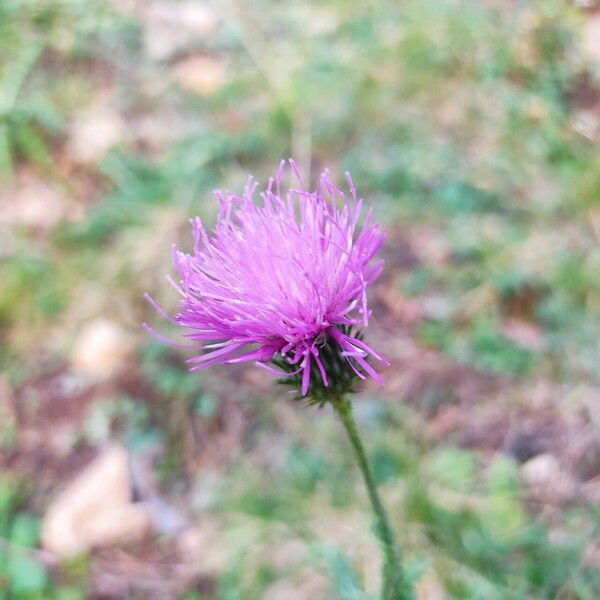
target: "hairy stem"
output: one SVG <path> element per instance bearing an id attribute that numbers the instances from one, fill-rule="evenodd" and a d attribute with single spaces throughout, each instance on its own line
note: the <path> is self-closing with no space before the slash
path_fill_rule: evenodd
<path id="1" fill-rule="evenodd" d="M 382 600 L 413 600 L 415 596 L 402 568 L 400 552 L 393 535 L 386 512 L 380 498 L 353 415 L 351 402 L 345 397 L 332 399 L 332 405 L 343 424 L 355 454 L 356 459 L 365 483 L 376 520 L 376 530 L 383 547 L 384 556 Z"/>

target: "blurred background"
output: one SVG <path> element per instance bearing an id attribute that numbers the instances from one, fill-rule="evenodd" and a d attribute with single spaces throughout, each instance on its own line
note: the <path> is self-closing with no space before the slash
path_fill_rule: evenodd
<path id="1" fill-rule="evenodd" d="M 172 241 L 189 248 L 188 217 L 215 218 L 214 187 L 240 191 L 250 172 L 264 183 L 282 157 L 294 156 L 312 182 L 326 166 L 339 178 L 346 168 L 389 232 L 384 251 L 386 269 L 370 294 L 374 317 L 366 339 L 391 361 L 383 387 L 367 384 L 356 397 L 356 415 L 420 599 L 591 599 L 600 597 L 600 4 L 562 0 L 328 0 L 320 3 L 218 0 L 0 0 L 0 599 L 28 599 L 363 600 L 376 598 L 380 560 L 367 501 L 343 432 L 330 411 L 298 406 L 262 372 L 248 365 L 187 375 L 184 354 L 155 341 L 140 328 L 144 320 L 169 336 L 169 327 L 141 298 L 146 290 L 171 311 L 177 296 L 166 283 Z"/>

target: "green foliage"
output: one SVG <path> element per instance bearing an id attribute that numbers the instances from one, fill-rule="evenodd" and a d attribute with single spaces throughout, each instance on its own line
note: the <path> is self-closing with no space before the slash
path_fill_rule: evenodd
<path id="1" fill-rule="evenodd" d="M 336 596 L 343 600 L 369 600 L 371 597 L 364 593 L 352 567 L 342 553 L 338 551 L 332 550 L 328 552 L 324 552 L 327 565 L 330 571 Z"/>
<path id="2" fill-rule="evenodd" d="M 23 252 L 19 255 L 14 255 L 4 262 L 0 262 L 0 275 L 2 282 L 0 289 L 0 325 L 15 321 L 18 313 L 28 312 L 29 318 L 46 319 L 56 315 L 62 306 L 62 291 L 53 271 L 53 265 L 45 258 L 35 254 Z"/>
<path id="3" fill-rule="evenodd" d="M 218 406 L 218 402 L 215 397 L 208 395 L 202 395 L 196 399 L 193 405 L 194 413 L 204 418 L 210 418 L 214 417 L 217 411 Z"/>
<path id="4" fill-rule="evenodd" d="M 523 376 L 531 372 L 535 364 L 535 354 L 528 350 L 516 345 L 494 329 L 486 320 L 480 320 L 474 326 L 471 339 L 472 359 L 477 367 L 483 370 L 499 373 L 506 373 Z"/>
<path id="5" fill-rule="evenodd" d="M 425 345 L 441 350 L 448 350 L 452 344 L 453 331 L 452 327 L 446 322 L 438 320 L 430 320 L 422 322 L 416 334 L 418 341 Z"/>
<path id="6" fill-rule="evenodd" d="M 440 448 L 430 454 L 424 467 L 427 475 L 451 489 L 457 491 L 466 491 L 473 488 L 475 480 L 475 463 L 474 456 L 470 452 L 454 448 Z"/>
<path id="7" fill-rule="evenodd" d="M 455 214 L 469 214 L 488 211 L 500 208 L 501 204 L 498 199 L 488 192 L 478 189 L 468 182 L 454 181 L 448 181 L 440 185 L 432 194 L 432 200 L 442 213 Z"/>
<path id="8" fill-rule="evenodd" d="M 552 597 L 568 582 L 579 561 L 577 543 L 549 544 L 546 533 L 540 525 L 527 520 L 522 511 L 518 497 L 518 489 L 506 492 L 508 465 L 493 465 L 490 476 L 491 492 L 465 501 L 463 505 L 455 499 L 453 509 L 445 504 L 443 498 L 436 498 L 439 494 L 430 494 L 414 480 L 407 489 L 406 509 L 408 518 L 416 520 L 424 525 L 438 554 L 440 573 L 447 578 L 448 589 L 457 597 L 503 598 L 508 597 Z M 443 484 L 462 485 L 469 477 L 465 459 L 463 455 L 455 466 L 448 457 L 443 457 L 452 473 L 450 479 L 446 471 L 442 471 L 442 479 L 433 478 Z M 472 482 L 466 489 L 473 490 Z M 430 476 L 424 480 L 432 483 Z M 516 485 L 514 479 L 510 486 Z"/>
<path id="9" fill-rule="evenodd" d="M 84 3 L 74 0 L 63 0 L 57 3 L 50 0 L 23 1 L 17 0 L 3 0 L 0 4 L 0 177 L 11 176 L 15 162 L 23 160 L 40 168 L 50 175 L 53 165 L 52 144 L 62 132 L 64 123 L 60 108 L 54 101 L 52 84 L 46 78 L 40 65 L 44 57 L 56 53 L 64 53 L 67 48 L 76 50 L 84 40 L 88 43 L 110 22 L 114 26 L 117 21 L 103 5 L 96 0 Z"/>
<path id="10" fill-rule="evenodd" d="M 39 596 L 45 589 L 48 582 L 48 576 L 46 570 L 34 559 L 17 551 L 11 554 L 6 558 L 2 569 L 5 578 L 9 581 L 10 592 L 17 598 L 41 597 Z"/>
<path id="11" fill-rule="evenodd" d="M 115 152 L 107 156 L 100 169 L 106 180 L 107 185 L 114 189 L 91 212 L 85 221 L 67 228 L 63 235 L 69 241 L 96 247 L 111 240 L 124 228 L 143 224 L 148 210 L 154 206 L 166 203 L 171 197 L 173 182 L 168 172 L 164 171 L 142 158 L 126 156 Z"/>
<path id="12" fill-rule="evenodd" d="M 10 535 L 9 539 L 11 543 L 28 548 L 34 548 L 37 544 L 39 533 L 39 523 L 38 519 L 26 513 L 18 513 L 12 521 Z"/>
<path id="13" fill-rule="evenodd" d="M 26 103 L 19 102 L 19 95 L 26 79 L 40 57 L 43 48 L 40 43 L 34 43 L 23 48 L 12 64 L 7 66 L 0 81 L 0 172 L 4 174 L 11 173 L 13 158 L 19 155 L 48 169 L 50 162 L 50 154 L 42 133 L 43 128 L 51 131 L 57 124 L 56 116 L 52 106 L 43 99 Z"/>
<path id="14" fill-rule="evenodd" d="M 325 478 L 332 472 L 332 465 L 328 464 L 322 456 L 320 456 L 310 449 L 297 445 L 291 448 L 287 460 L 291 479 L 298 492 L 304 494 L 310 494 L 314 493 L 318 484 L 325 483 Z"/>
<path id="15" fill-rule="evenodd" d="M 41 598 L 48 584 L 48 575 L 46 569 L 39 561 L 34 552 L 38 542 L 39 530 L 39 520 L 32 515 L 19 509 L 23 494 L 25 490 L 14 480 L 3 476 L 0 481 L 0 597 L 5 598 L 3 590 L 12 598 L 20 599 Z"/>
<path id="16" fill-rule="evenodd" d="M 384 491 L 403 489 L 403 494 L 390 493 L 387 502 L 412 574 L 417 581 L 426 572 L 433 570 L 452 596 L 458 598 L 552 598 L 565 591 L 588 590 L 582 597 L 591 600 L 600 588 L 594 574 L 580 567 L 581 533 L 567 536 L 561 541 L 550 541 L 544 527 L 526 513 L 521 501 L 522 491 L 517 465 L 508 457 L 498 454 L 482 466 L 480 453 L 450 446 L 434 448 L 425 453 L 413 445 L 407 430 L 397 430 L 397 410 L 393 410 L 379 426 L 375 450 L 369 455 Z M 325 509 L 330 520 L 343 519 L 347 505 L 324 509 L 323 500 L 329 505 L 327 483 L 336 464 L 345 466 L 336 483 L 353 497 L 358 478 L 355 466 L 344 458 L 348 450 L 337 423 L 331 422 L 335 435 L 320 429 L 317 433 L 327 444 L 320 453 L 298 446 L 292 447 L 283 464 L 266 479 L 261 468 L 249 471 L 245 460 L 229 475 L 234 489 L 224 489 L 218 502 L 219 512 L 242 531 L 247 531 L 251 522 L 255 536 L 268 539 L 269 548 L 273 549 L 273 537 L 289 529 L 294 539 L 311 545 L 310 561 L 329 574 L 335 596 L 367 599 L 361 579 L 361 565 L 352 560 L 354 548 L 333 549 L 325 537 L 321 543 L 310 528 L 311 507 L 316 507 L 317 516 Z M 247 556 L 230 562 L 230 569 L 221 582 L 233 599 L 238 594 L 260 595 L 261 583 L 248 584 L 255 572 L 255 563 Z M 408 531 L 418 531 L 428 539 L 415 550 L 409 543 Z M 360 493 L 360 502 L 354 496 L 353 507 L 358 501 L 369 517 L 367 499 Z M 582 518 L 575 506 L 572 519 Z M 364 533 L 354 530 L 358 540 Z"/>
<path id="17" fill-rule="evenodd" d="M 535 352 L 517 345 L 506 337 L 495 328 L 491 320 L 484 318 L 479 318 L 471 325 L 465 334 L 460 328 L 445 321 L 435 320 L 424 321 L 419 327 L 416 333 L 416 337 L 419 342 L 426 346 L 440 350 L 464 362 L 471 364 L 481 371 L 495 373 L 504 373 L 521 377 L 529 375 L 535 367 L 538 357 Z"/>
<path id="18" fill-rule="evenodd" d="M 198 392 L 198 380 L 189 375 L 182 358 L 176 355 L 170 347 L 150 337 L 141 349 L 141 361 L 144 374 L 157 391 L 172 401 L 194 402 L 195 410 L 201 409 L 208 410 L 210 401 L 197 396 Z"/>
<path id="19" fill-rule="evenodd" d="M 422 267 L 417 267 L 411 271 L 403 282 L 402 289 L 404 293 L 410 296 L 416 296 L 425 291 L 432 278 L 432 274 L 429 269 Z"/>
<path id="20" fill-rule="evenodd" d="M 106 443 L 115 435 L 121 435 L 132 449 L 138 449 L 148 444 L 155 444 L 160 436 L 151 426 L 150 414 L 147 406 L 125 395 L 121 395 L 114 400 L 101 402 L 95 405 L 89 414 L 83 428 L 83 434 L 88 442 L 99 445 Z"/>

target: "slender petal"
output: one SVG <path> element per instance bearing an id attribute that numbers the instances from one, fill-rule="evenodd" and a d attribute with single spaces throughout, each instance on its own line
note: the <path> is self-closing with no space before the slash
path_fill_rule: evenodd
<path id="1" fill-rule="evenodd" d="M 180 280 L 170 282 L 181 297 L 176 314 L 171 318 L 148 296 L 148 301 L 158 313 L 184 329 L 184 335 L 200 352 L 188 361 L 192 371 L 215 365 L 252 361 L 269 370 L 268 362 L 281 358 L 299 378 L 302 396 L 307 393 L 313 376 L 319 378 L 324 386 L 330 384 L 333 376 L 319 350 L 328 340 L 337 347 L 339 355 L 359 378 L 370 376 L 380 382 L 380 377 L 367 360 L 368 356 L 387 365 L 386 360 L 360 339 L 349 334 L 350 326 L 367 326 L 370 313 L 367 302 L 367 289 L 381 273 L 382 261 L 375 258 L 386 236 L 372 220 L 370 209 L 361 221 L 362 203 L 350 174 L 346 173 L 347 194 L 331 181 L 329 171 L 324 172 L 315 191 L 308 190 L 296 165 L 291 161 L 281 162 L 275 176 L 269 179 L 266 190 L 255 198 L 257 183 L 250 177 L 241 196 L 221 191 L 214 192 L 221 208 L 213 233 L 207 232 L 199 218 L 190 219 L 193 240 L 191 253 L 173 249 L 173 263 Z M 295 183 L 284 192 L 283 180 L 291 175 Z"/>

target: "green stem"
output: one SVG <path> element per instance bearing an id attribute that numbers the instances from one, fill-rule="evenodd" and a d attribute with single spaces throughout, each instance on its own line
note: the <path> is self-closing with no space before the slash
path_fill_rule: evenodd
<path id="1" fill-rule="evenodd" d="M 414 595 L 411 586 L 402 568 L 400 552 L 393 535 L 386 512 L 380 499 L 374 479 L 352 413 L 352 406 L 350 401 L 344 397 L 332 399 L 332 406 L 342 421 L 355 454 L 357 462 L 366 485 L 368 493 L 375 516 L 377 534 L 382 544 L 384 553 L 383 580 L 382 600 L 414 600 Z"/>

